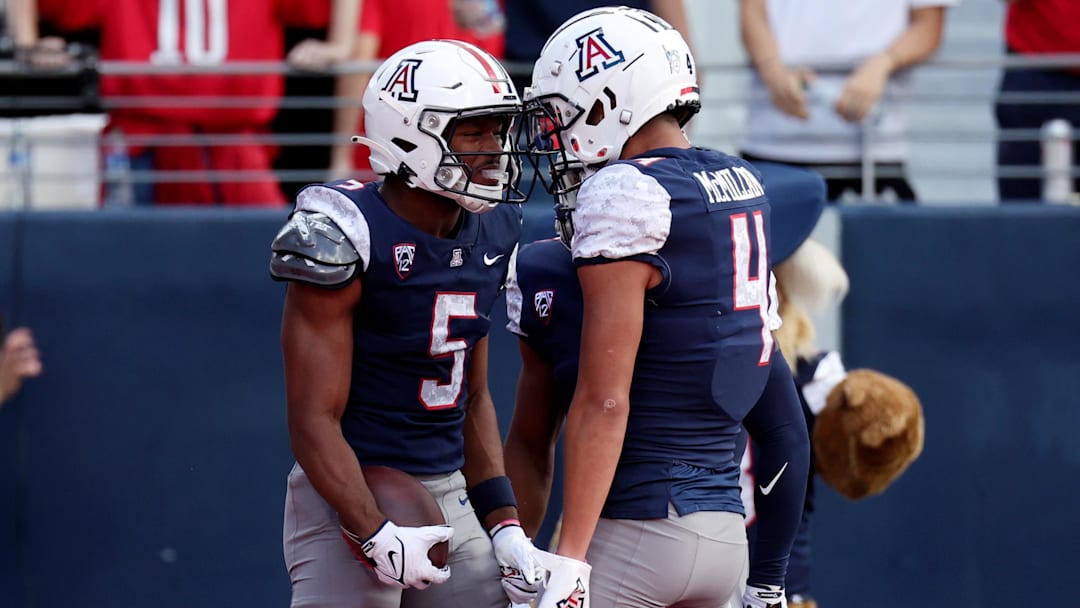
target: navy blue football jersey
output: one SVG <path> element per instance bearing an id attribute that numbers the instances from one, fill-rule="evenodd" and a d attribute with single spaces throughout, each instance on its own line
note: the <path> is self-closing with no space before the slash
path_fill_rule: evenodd
<path id="1" fill-rule="evenodd" d="M 327 214 L 341 228 L 362 257 L 362 296 L 354 317 L 354 345 L 351 389 L 341 422 L 343 434 L 363 464 L 387 465 L 417 475 L 444 474 L 463 466 L 463 439 L 464 403 L 470 390 L 467 381 L 472 347 L 489 333 L 491 311 L 506 279 L 521 231 L 521 208 L 515 205 L 500 205 L 485 214 L 464 213 L 461 226 L 453 238 L 438 238 L 422 231 L 392 212 L 377 190 L 380 183 L 363 184 L 352 180 L 308 187 L 298 194 L 296 208 Z"/>
<path id="2" fill-rule="evenodd" d="M 770 375 L 774 346 L 771 330 L 778 326 L 774 288 L 768 256 L 770 209 L 758 171 L 739 158 L 706 149 L 657 149 L 634 159 L 610 163 L 584 182 L 579 193 L 575 214 L 574 263 L 580 265 L 631 259 L 646 262 L 661 270 L 662 282 L 647 293 L 642 336 L 631 385 L 629 422 L 619 465 L 603 512 L 605 517 L 642 519 L 666 517 L 668 501 L 682 514 L 702 510 L 741 511 L 738 459 L 734 453 L 741 420 L 760 398 Z"/>
<path id="3" fill-rule="evenodd" d="M 583 297 L 570 252 L 558 238 L 537 241 L 523 246 L 516 257 L 516 268 L 507 284 L 506 296 L 508 319 L 507 328 L 525 342 L 541 357 L 552 365 L 554 397 L 563 415 L 569 407 L 576 384 L 583 308 Z"/>

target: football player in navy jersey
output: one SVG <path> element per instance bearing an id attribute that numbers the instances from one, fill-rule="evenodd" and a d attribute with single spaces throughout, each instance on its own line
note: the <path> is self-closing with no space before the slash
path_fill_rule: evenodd
<path id="1" fill-rule="evenodd" d="M 578 367 L 565 423 L 565 481 L 562 529 L 556 556 L 540 557 L 550 573 L 539 607 L 592 602 L 597 608 L 620 606 L 718 606 L 726 602 L 745 580 L 746 544 L 736 443 L 744 423 L 763 439 L 789 447 L 763 455 L 760 520 L 776 509 L 764 540 L 773 550 L 757 553 L 743 599 L 750 606 L 783 605 L 784 570 L 802 505 L 809 462 L 809 443 L 791 373 L 774 342 L 776 300 L 769 258 L 771 211 L 758 170 L 740 159 L 690 145 L 681 128 L 700 107 L 693 57 L 680 35 L 666 23 L 644 10 L 614 7 L 584 12 L 565 23 L 548 41 L 535 68 L 527 102 L 534 113 L 535 143 L 557 142 L 554 188 L 558 196 L 573 159 L 585 166 L 572 215 L 560 213 L 563 236 L 568 238 L 583 306 Z M 550 330 L 572 288 L 572 275 L 553 288 L 534 291 L 523 283 L 533 267 L 550 274 L 567 267 L 559 243 L 539 244 L 518 261 L 519 320 L 532 313 Z M 551 367 L 557 392 L 566 395 L 572 371 Z M 525 374 L 517 394 L 538 390 L 536 379 Z M 529 525 L 535 505 L 542 497 L 522 498 Z M 548 411 L 547 424 L 557 424 L 562 414 Z M 524 358 L 540 357 L 527 341 Z"/>
<path id="2" fill-rule="evenodd" d="M 290 439 L 297 462 L 288 479 L 283 536 L 284 555 L 293 585 L 292 606 L 386 607 L 464 605 L 505 608 L 508 596 L 523 601 L 534 595 L 537 570 L 532 558 L 533 546 L 518 523 L 515 501 L 502 461 L 501 442 L 487 380 L 490 314 L 514 258 L 521 228 L 520 192 L 520 164 L 514 134 L 522 104 L 504 68 L 489 54 L 464 42 L 444 40 L 419 42 L 393 55 L 377 69 L 363 97 L 367 136 L 357 140 L 371 149 L 371 165 L 385 180 L 367 184 L 351 180 L 307 187 L 298 194 L 294 211 L 273 242 L 270 267 L 273 278 L 289 282 L 281 321 Z M 437 498 L 448 526 L 399 527 L 379 510 L 362 474 L 361 465 L 388 465 L 416 476 Z M 449 564 L 437 569 L 427 557 L 433 544 L 450 540 Z"/>

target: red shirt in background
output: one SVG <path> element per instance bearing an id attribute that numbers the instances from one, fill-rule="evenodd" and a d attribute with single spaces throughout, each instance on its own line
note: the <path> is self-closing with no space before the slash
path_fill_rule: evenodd
<path id="1" fill-rule="evenodd" d="M 384 59 L 410 44 L 429 39 L 457 39 L 475 44 L 497 58 L 502 58 L 504 39 L 502 34 L 481 38 L 469 31 L 458 27 L 454 19 L 449 0 L 410 0 L 406 2 L 399 0 L 365 0 L 363 4 L 360 30 L 381 37 L 377 58 Z"/>
<path id="2" fill-rule="evenodd" d="M 238 61 L 281 61 L 285 53 L 283 35 L 287 20 L 312 11 L 309 0 L 206 0 L 197 4 L 180 0 L 39 0 L 39 16 L 62 29 L 101 28 L 100 58 L 105 61 L 147 62 L 158 65 L 218 65 Z M 279 74 L 241 75 L 172 75 L 102 76 L 100 93 L 105 97 L 130 96 L 176 96 L 267 97 L 258 107 L 233 108 L 201 107 L 199 103 L 178 107 L 117 108 L 113 113 L 116 118 L 168 120 L 206 129 L 231 131 L 241 127 L 261 127 L 268 124 L 276 112 L 276 104 L 283 91 L 283 77 Z M 190 5 L 204 10 L 187 11 Z"/>
<path id="3" fill-rule="evenodd" d="M 240 61 L 280 61 L 284 59 L 284 26 L 300 14 L 312 15 L 309 0 L 208 0 L 194 3 L 183 0 L 39 0 L 39 17 L 65 30 L 100 28 L 102 61 L 146 62 L 157 65 L 190 65 L 213 66 Z M 282 74 L 233 75 L 227 74 L 185 75 L 141 75 L 102 75 L 99 89 L 107 105 L 121 104 L 110 109 L 110 128 L 119 128 L 128 134 L 168 134 L 213 133 L 247 134 L 264 132 L 275 114 L 285 84 Z M 163 147 L 155 150 L 155 169 L 192 170 L 215 169 L 246 171 L 269 171 L 269 154 L 263 145 L 253 144 L 227 149 L 223 147 Z M 247 199 L 270 204 L 284 204 L 284 198 L 271 175 L 265 181 L 209 186 L 205 184 L 160 184 L 155 195 L 157 202 L 242 203 Z M 184 104 L 183 97 L 253 98 L 239 108 L 196 99 Z M 157 97 L 173 97 L 154 106 Z M 128 102 L 144 102 L 135 107 L 125 107 Z M 132 152 L 138 154 L 141 148 L 133 145 Z"/>
<path id="4" fill-rule="evenodd" d="M 1005 36 L 1008 46 L 1022 54 L 1080 53 L 1080 0 L 1013 0 L 1009 4 L 1005 22 Z"/>
<path id="5" fill-rule="evenodd" d="M 457 26 L 448 0 L 363 0 L 360 32 L 379 37 L 377 59 L 386 59 L 402 48 L 420 41 L 435 39 L 457 39 L 475 44 L 500 59 L 504 48 L 504 38 L 501 33 L 483 38 Z M 362 171 L 370 171 L 368 160 L 369 152 L 366 147 L 357 146 L 352 157 L 355 168 Z M 363 113 L 357 128 L 359 133 L 363 133 Z"/>

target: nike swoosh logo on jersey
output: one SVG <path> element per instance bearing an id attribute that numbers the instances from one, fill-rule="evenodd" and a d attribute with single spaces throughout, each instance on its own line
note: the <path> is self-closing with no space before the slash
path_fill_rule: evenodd
<path id="1" fill-rule="evenodd" d="M 485 265 L 490 266 L 494 265 L 497 261 L 504 257 L 504 254 L 499 254 L 493 257 L 489 257 L 486 252 L 483 257 L 483 261 Z"/>
<path id="2" fill-rule="evenodd" d="M 776 475 L 767 486 L 759 486 L 760 491 L 766 496 L 770 494 L 770 493 L 785 471 L 787 466 L 788 466 L 788 462 L 785 462 L 784 464 Z"/>

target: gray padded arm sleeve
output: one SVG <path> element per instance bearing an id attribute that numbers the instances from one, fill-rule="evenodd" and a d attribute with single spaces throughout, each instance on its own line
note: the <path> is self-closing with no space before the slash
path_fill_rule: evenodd
<path id="1" fill-rule="evenodd" d="M 293 280 L 324 287 L 337 287 L 345 285 L 355 276 L 360 255 L 341 229 L 331 218 L 322 213 L 297 210 L 273 240 L 270 267 L 271 276 L 278 280 Z"/>

